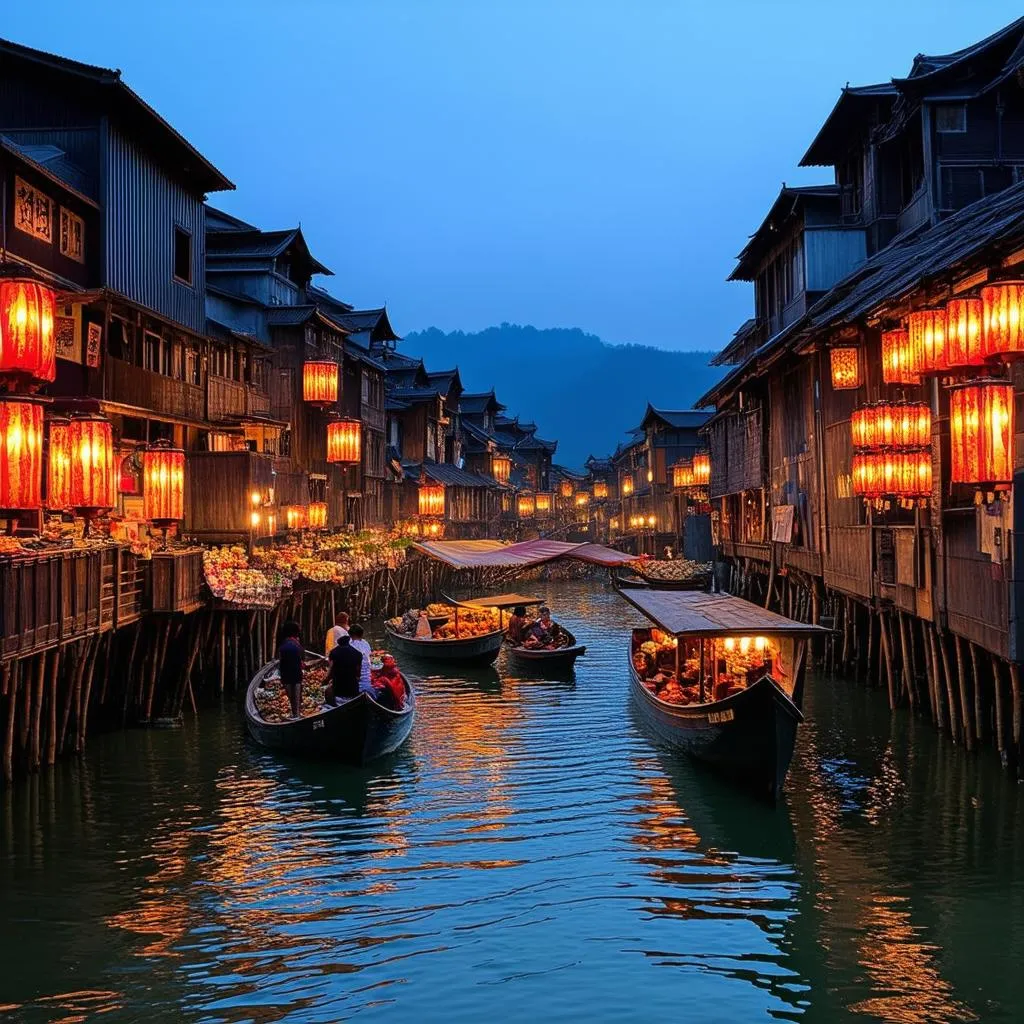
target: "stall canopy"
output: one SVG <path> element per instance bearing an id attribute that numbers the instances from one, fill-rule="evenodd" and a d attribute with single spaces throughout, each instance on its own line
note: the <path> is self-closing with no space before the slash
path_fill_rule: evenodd
<path id="1" fill-rule="evenodd" d="M 502 541 L 486 540 L 420 542 L 412 544 L 412 548 L 459 569 L 493 567 L 528 567 L 561 558 L 570 558 L 608 567 L 620 566 L 637 560 L 637 556 L 592 543 L 576 543 L 540 539 L 505 545 Z"/>

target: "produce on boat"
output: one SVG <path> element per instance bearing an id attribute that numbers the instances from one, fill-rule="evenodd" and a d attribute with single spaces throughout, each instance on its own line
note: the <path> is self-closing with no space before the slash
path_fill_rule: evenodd
<path id="1" fill-rule="evenodd" d="M 631 567 L 638 574 L 649 580 L 663 582 L 682 582 L 701 579 L 710 577 L 713 570 L 713 564 L 709 562 L 699 562 L 687 559 L 659 560 L 648 559 L 636 562 Z"/>

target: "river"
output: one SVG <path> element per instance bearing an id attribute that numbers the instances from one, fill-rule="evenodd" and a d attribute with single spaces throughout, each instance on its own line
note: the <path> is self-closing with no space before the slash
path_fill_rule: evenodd
<path id="1" fill-rule="evenodd" d="M 204 712 L 177 731 L 133 731 L 93 738 L 83 762 L 68 762 L 3 794 L 0 809 L 0 919 L 3 923 L 0 1015 L 14 1020 L 389 1021 L 681 1020 L 686 1021 L 1020 1021 L 1024 1015 L 1024 850 L 1018 835 L 1024 797 L 987 751 L 970 758 L 906 712 L 890 716 L 883 695 L 850 682 L 812 676 L 786 802 L 773 810 L 657 749 L 630 712 L 625 669 L 626 629 L 639 615 L 597 582 L 543 584 L 554 609 L 589 647 L 572 682 L 544 682 L 479 671 L 473 679 L 425 679 L 411 743 L 386 763 L 368 772 L 284 761 L 256 750 L 243 737 L 236 703 Z"/>

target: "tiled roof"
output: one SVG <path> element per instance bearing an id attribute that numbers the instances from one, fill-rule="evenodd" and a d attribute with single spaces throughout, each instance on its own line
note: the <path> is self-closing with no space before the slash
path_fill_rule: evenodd
<path id="1" fill-rule="evenodd" d="M 496 398 L 494 390 L 484 393 L 463 393 L 460 398 L 460 412 L 469 415 L 484 413 L 490 406 L 500 411 L 506 408 Z"/>
<path id="2" fill-rule="evenodd" d="M 637 432 L 644 431 L 651 420 L 658 420 L 673 429 L 698 429 L 708 421 L 709 414 L 703 411 L 695 410 L 666 410 L 658 409 L 649 404 Z"/>
<path id="3" fill-rule="evenodd" d="M 0 145 L 15 153 L 44 171 L 48 177 L 55 179 L 72 191 L 88 199 L 92 205 L 96 205 L 94 198 L 97 192 L 97 184 L 92 175 L 73 162 L 63 150 L 53 145 L 23 144 L 6 135 L 0 135 Z"/>
<path id="4" fill-rule="evenodd" d="M 419 480 L 424 477 L 447 486 L 458 486 L 476 488 L 486 488 L 497 486 L 497 482 L 489 477 L 467 471 L 451 464 L 431 462 L 419 463 L 403 463 L 408 478 Z"/>

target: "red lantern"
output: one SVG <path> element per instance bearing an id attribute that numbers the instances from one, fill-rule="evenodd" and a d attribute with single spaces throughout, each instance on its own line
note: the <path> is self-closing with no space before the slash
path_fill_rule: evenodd
<path id="1" fill-rule="evenodd" d="M 883 381 L 890 384 L 915 385 L 920 383 L 920 377 L 913 369 L 913 360 L 908 331 L 901 329 L 883 332 L 881 336 Z"/>
<path id="2" fill-rule="evenodd" d="M 185 452 L 181 449 L 160 445 L 155 445 L 143 451 L 143 518 L 161 526 L 184 518 Z"/>
<path id="3" fill-rule="evenodd" d="M 359 463 L 361 458 L 361 422 L 353 419 L 332 420 L 328 425 L 327 436 L 327 461 L 331 463 L 352 464 Z"/>
<path id="4" fill-rule="evenodd" d="M 913 371 L 919 374 L 931 374 L 945 372 L 949 367 L 946 333 L 946 313 L 944 308 L 918 310 L 908 316 L 908 327 Z"/>
<path id="5" fill-rule="evenodd" d="M 901 452 L 896 455 L 893 494 L 899 497 L 920 499 L 930 497 L 932 489 L 932 470 L 931 449 L 920 448 L 915 450 Z"/>
<path id="6" fill-rule="evenodd" d="M 608 486 L 607 482 L 601 481 L 596 481 L 593 486 L 593 495 L 596 500 L 603 500 L 608 498 Z"/>
<path id="7" fill-rule="evenodd" d="M 41 506 L 43 427 L 43 409 L 39 401 L 3 395 L 0 399 L 0 510 L 7 512 L 38 510 Z"/>
<path id="8" fill-rule="evenodd" d="M 1024 352 L 1024 281 L 1005 281 L 983 287 L 981 291 L 982 314 L 981 325 L 982 350 L 986 357 Z"/>
<path id="9" fill-rule="evenodd" d="M 859 348 L 850 346 L 833 347 L 830 351 L 831 379 L 833 389 L 838 390 L 856 389 L 861 385 L 859 358 Z"/>
<path id="10" fill-rule="evenodd" d="M 309 404 L 322 407 L 328 407 L 337 403 L 339 391 L 339 363 L 332 361 L 305 361 L 303 368 L 303 400 Z"/>
<path id="11" fill-rule="evenodd" d="M 420 484 L 418 491 L 418 511 L 421 516 L 443 516 L 445 511 L 445 487 L 440 484 Z"/>
<path id="12" fill-rule="evenodd" d="M 112 427 L 109 421 L 98 415 L 73 416 L 68 427 L 71 455 L 69 503 L 72 508 L 84 515 L 113 507 L 116 502 L 116 480 L 113 454 Z"/>
<path id="13" fill-rule="evenodd" d="M 946 306 L 946 339 L 948 356 L 947 360 L 949 367 L 963 367 L 984 365 L 985 357 L 982 346 L 981 327 L 983 312 L 982 299 L 964 298 L 951 300 Z"/>
<path id="14" fill-rule="evenodd" d="M 536 494 L 535 504 L 537 515 L 550 514 L 552 505 L 552 497 L 550 493 L 540 492 Z"/>
<path id="15" fill-rule="evenodd" d="M 876 499 L 892 493 L 896 476 L 896 459 L 893 453 L 888 451 L 857 452 L 853 457 L 852 464 L 853 490 L 855 494 L 871 499 Z"/>
<path id="16" fill-rule="evenodd" d="M 925 402 L 878 402 L 855 409 L 851 417 L 851 437 L 854 448 L 862 449 L 892 448 L 900 450 L 929 444 L 931 435 L 931 409 Z"/>
<path id="17" fill-rule="evenodd" d="M 48 422 L 47 482 L 45 507 L 56 510 L 67 509 L 70 505 L 70 476 L 71 454 L 69 434 L 69 421 L 64 418 L 52 418 Z"/>
<path id="18" fill-rule="evenodd" d="M 518 513 L 520 517 L 530 517 L 534 516 L 536 508 L 535 500 L 533 494 L 521 494 L 518 499 Z"/>
<path id="19" fill-rule="evenodd" d="M 693 458 L 694 485 L 698 486 L 707 486 L 710 482 L 710 456 L 708 452 L 697 452 Z"/>
<path id="20" fill-rule="evenodd" d="M 492 459 L 492 471 L 494 479 L 501 483 L 508 483 L 510 477 L 512 461 L 509 457 L 502 455 L 494 455 Z"/>
<path id="21" fill-rule="evenodd" d="M 298 505 L 294 505 L 285 507 L 285 516 L 286 528 L 289 530 L 299 530 L 305 528 L 308 520 L 307 511 L 305 507 Z"/>
<path id="22" fill-rule="evenodd" d="M 328 506 L 326 502 L 311 502 L 308 507 L 308 512 L 307 521 L 310 529 L 325 529 L 327 525 Z"/>
<path id="23" fill-rule="evenodd" d="M 695 485 L 695 474 L 693 462 L 690 460 L 684 460 L 672 466 L 672 471 L 673 487 L 679 489 L 691 487 Z"/>
<path id="24" fill-rule="evenodd" d="M 55 310 L 55 294 L 51 289 L 34 281 L 22 279 L 1 279 L 0 284 L 0 376 L 9 379 L 27 378 L 35 382 L 52 382 L 55 378 L 56 367 L 55 360 L 56 353 L 54 328 Z"/>
<path id="25" fill-rule="evenodd" d="M 634 486 L 633 479 L 631 474 L 625 474 L 622 479 L 622 495 L 625 497 L 631 496 L 634 491 Z"/>
<path id="26" fill-rule="evenodd" d="M 950 389 L 950 426 L 951 482 L 987 485 L 1009 484 L 1013 478 L 1014 399 L 1012 384 L 997 380 L 977 380 Z"/>

